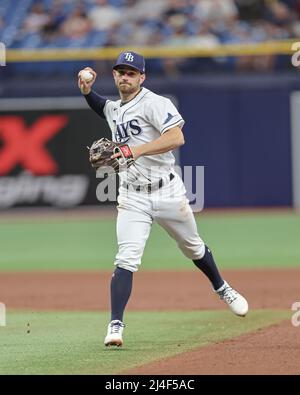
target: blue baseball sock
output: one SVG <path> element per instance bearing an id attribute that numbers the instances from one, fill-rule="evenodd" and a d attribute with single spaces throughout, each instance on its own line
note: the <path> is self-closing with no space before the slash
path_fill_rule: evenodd
<path id="1" fill-rule="evenodd" d="M 114 272 L 112 276 L 111 283 L 111 320 L 118 320 L 123 321 L 123 315 L 125 308 L 130 296 L 132 288 L 133 273 L 125 269 L 117 267 Z"/>
<path id="2" fill-rule="evenodd" d="M 197 260 L 193 260 L 194 264 L 208 277 L 212 284 L 214 289 L 215 290 L 219 289 L 224 283 L 224 281 L 221 276 L 216 265 L 212 254 L 210 250 L 206 245 L 205 248 L 205 252 L 204 256 L 200 259 Z"/>

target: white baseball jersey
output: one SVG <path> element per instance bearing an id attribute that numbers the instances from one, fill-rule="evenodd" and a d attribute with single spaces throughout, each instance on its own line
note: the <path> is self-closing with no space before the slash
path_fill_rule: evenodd
<path id="1" fill-rule="evenodd" d="M 133 147 L 150 142 L 158 138 L 165 132 L 171 128 L 176 126 L 183 127 L 184 121 L 182 117 L 170 99 L 164 97 L 156 94 L 143 87 L 140 92 L 130 101 L 124 104 L 120 100 L 114 101 L 107 100 L 103 111 L 112 132 L 112 141 L 125 143 Z M 143 156 L 137 159 L 135 166 L 130 167 L 127 181 L 130 181 L 135 184 L 147 184 L 169 174 L 173 170 L 175 162 L 175 158 L 171 151 L 165 153 L 147 156 Z M 120 176 L 122 180 L 122 172 Z"/>

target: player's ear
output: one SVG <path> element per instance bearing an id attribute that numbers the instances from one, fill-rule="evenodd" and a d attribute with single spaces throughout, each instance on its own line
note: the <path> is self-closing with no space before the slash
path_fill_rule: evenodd
<path id="1" fill-rule="evenodd" d="M 144 73 L 140 75 L 140 84 L 141 84 L 145 81 L 146 77 L 145 73 Z"/>

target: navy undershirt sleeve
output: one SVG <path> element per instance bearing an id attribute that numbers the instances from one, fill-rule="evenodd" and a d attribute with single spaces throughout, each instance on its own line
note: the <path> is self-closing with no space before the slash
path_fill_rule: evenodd
<path id="1" fill-rule="evenodd" d="M 103 112 L 107 99 L 99 95 L 95 92 L 91 90 L 91 91 L 88 95 L 84 95 L 85 98 L 90 107 L 100 116 L 105 119 L 106 118 L 104 112 Z"/>

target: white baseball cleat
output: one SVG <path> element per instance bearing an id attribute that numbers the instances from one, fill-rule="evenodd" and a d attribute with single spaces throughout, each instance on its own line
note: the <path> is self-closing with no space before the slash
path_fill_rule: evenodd
<path id="1" fill-rule="evenodd" d="M 235 314 L 243 317 L 247 314 L 248 310 L 248 303 L 246 299 L 235 290 L 225 281 L 222 287 L 217 290 L 213 291 L 215 292 L 219 295 L 220 299 L 224 300 L 227 304 L 231 311 Z"/>
<path id="2" fill-rule="evenodd" d="M 122 335 L 125 325 L 122 321 L 116 320 L 114 320 L 109 323 L 106 338 L 105 336 L 104 345 L 107 346 L 118 346 L 118 347 L 122 346 L 123 342 Z"/>

